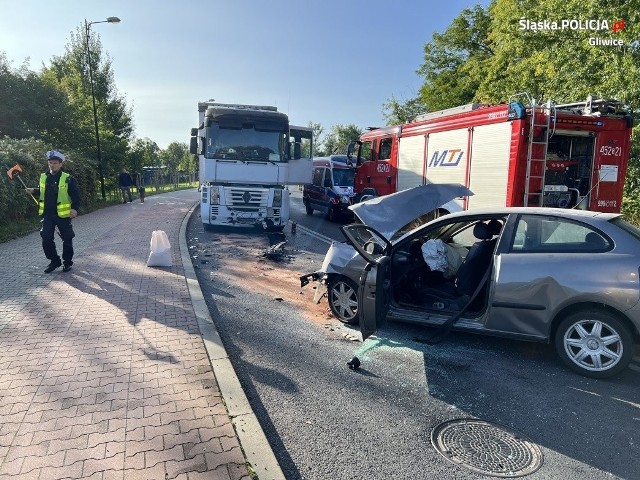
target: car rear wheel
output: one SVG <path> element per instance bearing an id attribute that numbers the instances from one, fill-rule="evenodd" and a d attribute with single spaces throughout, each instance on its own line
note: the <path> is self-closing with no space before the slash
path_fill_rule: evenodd
<path id="1" fill-rule="evenodd" d="M 347 324 L 356 324 L 359 322 L 358 311 L 358 289 L 354 282 L 347 278 L 342 276 L 338 276 L 331 279 L 328 286 L 328 300 L 330 308 L 335 317 L 340 321 Z"/>
<path id="2" fill-rule="evenodd" d="M 605 311 L 589 311 L 585 310 L 571 314 L 560 323 L 555 336 L 555 348 L 562 361 L 571 369 L 582 375 L 593 378 L 606 378 L 614 376 L 627 367 L 633 355 L 633 337 L 629 330 L 619 318 Z"/>

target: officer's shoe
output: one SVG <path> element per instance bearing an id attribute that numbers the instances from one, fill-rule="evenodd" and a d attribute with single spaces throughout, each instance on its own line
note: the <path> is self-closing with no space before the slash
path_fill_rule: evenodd
<path id="1" fill-rule="evenodd" d="M 63 272 L 67 272 L 71 270 L 73 262 L 64 262 L 63 267 Z"/>
<path id="2" fill-rule="evenodd" d="M 57 262 L 56 260 L 51 261 L 51 262 L 48 266 L 44 271 L 44 273 L 50 273 L 62 265 L 62 263 L 58 258 Z"/>

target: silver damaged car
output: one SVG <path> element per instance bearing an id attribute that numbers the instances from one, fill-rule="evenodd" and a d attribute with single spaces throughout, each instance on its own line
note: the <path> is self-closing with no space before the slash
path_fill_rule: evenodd
<path id="1" fill-rule="evenodd" d="M 382 197 L 376 197 L 349 207 L 354 213 L 356 220 L 361 223 L 374 223 L 390 239 L 397 238 L 413 228 L 441 215 L 462 210 L 460 199 L 473 194 L 470 190 L 459 184 L 428 184 Z M 318 271 L 301 276 L 300 280 L 303 287 L 313 280 L 317 281 L 314 300 L 317 304 L 326 294 L 331 312 L 339 321 L 349 324 L 357 324 L 359 319 L 358 308 L 358 280 L 367 263 L 349 243 L 333 241 L 326 254 L 321 267 Z"/>
<path id="2" fill-rule="evenodd" d="M 349 278 L 357 287 L 357 311 L 363 339 L 376 332 L 386 319 L 428 325 L 443 329 L 448 326 L 463 331 L 541 342 L 552 342 L 563 363 L 576 372 L 591 378 L 606 378 L 616 375 L 629 365 L 640 336 L 640 230 L 617 214 L 575 210 L 543 208 L 498 208 L 490 210 L 465 211 L 439 217 L 394 239 L 388 239 L 383 217 L 363 219 L 364 224 L 347 225 L 341 228 L 347 239 L 367 263 L 359 274 Z M 445 252 L 455 251 L 459 256 L 452 275 L 430 267 L 424 246 L 438 242 Z M 445 265 L 449 259 L 445 256 L 441 260 Z"/>

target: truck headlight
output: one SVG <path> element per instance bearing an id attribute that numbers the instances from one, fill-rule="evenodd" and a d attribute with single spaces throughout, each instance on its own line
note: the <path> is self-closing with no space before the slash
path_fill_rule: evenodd
<path id="1" fill-rule="evenodd" d="M 282 205 L 282 194 L 283 190 L 281 189 L 276 189 L 275 191 L 274 189 L 273 202 L 273 207 L 281 207 Z"/>
<path id="2" fill-rule="evenodd" d="M 210 189 L 210 204 L 219 204 L 220 198 L 219 186 L 211 186 Z"/>

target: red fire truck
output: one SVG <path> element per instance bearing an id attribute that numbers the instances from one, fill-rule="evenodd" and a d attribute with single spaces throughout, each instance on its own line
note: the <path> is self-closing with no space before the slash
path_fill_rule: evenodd
<path id="1" fill-rule="evenodd" d="M 370 130 L 361 135 L 360 140 L 349 146 L 349 156 L 356 159 L 355 192 L 359 195 L 384 195 L 427 183 L 460 183 L 473 190 L 474 196 L 461 200 L 461 208 L 468 209 L 502 206 L 538 206 L 586 209 L 607 212 L 620 212 L 625 175 L 629 158 L 632 121 L 627 109 L 618 101 L 594 100 L 591 96 L 584 102 L 556 105 L 551 100 L 541 105 L 525 94 L 517 94 L 508 103 L 496 105 L 471 104 L 426 114 L 407 124 Z"/>

